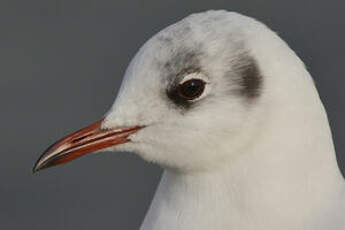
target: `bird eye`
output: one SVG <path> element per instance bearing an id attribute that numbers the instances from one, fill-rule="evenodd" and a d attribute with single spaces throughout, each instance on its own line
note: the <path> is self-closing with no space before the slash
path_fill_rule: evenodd
<path id="1" fill-rule="evenodd" d="M 191 79 L 184 82 L 178 86 L 178 92 L 179 96 L 188 100 L 192 100 L 197 98 L 201 96 L 204 91 L 206 83 L 203 80 L 199 79 Z"/>

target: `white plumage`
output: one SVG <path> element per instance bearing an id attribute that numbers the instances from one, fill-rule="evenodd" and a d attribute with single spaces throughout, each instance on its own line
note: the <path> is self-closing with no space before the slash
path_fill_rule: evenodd
<path id="1" fill-rule="evenodd" d="M 223 11 L 209 11 L 189 16 L 177 23 L 166 28 L 153 37 L 139 50 L 126 71 L 125 78 L 117 99 L 102 123 L 102 129 L 112 130 L 120 126 L 145 126 L 141 130 L 130 136 L 131 141 L 108 149 L 136 152 L 147 161 L 156 162 L 165 169 L 163 176 L 148 213 L 140 230 L 327 230 L 345 230 L 345 192 L 344 180 L 338 168 L 327 117 L 312 79 L 302 62 L 283 40 L 261 23 L 253 19 L 236 13 Z M 205 84 L 205 89 L 199 98 L 185 101 L 173 89 L 189 79 L 201 79 Z"/>
<path id="2" fill-rule="evenodd" d="M 222 11 L 209 11 L 190 16 L 158 33 L 143 46 L 128 68 L 123 87 L 113 108 L 107 116 L 104 126 L 108 128 L 115 124 L 136 125 L 134 124 L 152 125 L 138 133 L 132 138 L 133 142 L 117 147 L 123 150 L 138 152 L 144 159 L 163 165 L 166 169 L 150 209 L 140 230 L 174 230 L 178 229 L 193 230 L 226 230 L 230 229 L 243 230 L 306 230 L 345 229 L 345 203 L 344 182 L 338 168 L 327 117 L 311 77 L 301 61 L 285 42 L 260 22 L 240 14 Z M 171 58 L 181 47 L 193 47 L 200 43 L 200 49 L 208 54 L 201 61 L 201 65 L 209 74 L 213 85 L 211 91 L 215 96 L 202 104 L 193 111 L 183 113 L 173 112 L 158 96 L 161 89 L 161 71 L 152 65 L 156 61 L 163 63 Z M 223 87 L 233 87 L 225 82 L 224 73 L 243 50 L 244 48 L 257 62 L 261 72 L 263 84 L 260 97 L 255 101 L 247 103 L 236 97 L 232 97 Z M 174 40 L 172 46 L 165 46 L 163 38 Z"/>

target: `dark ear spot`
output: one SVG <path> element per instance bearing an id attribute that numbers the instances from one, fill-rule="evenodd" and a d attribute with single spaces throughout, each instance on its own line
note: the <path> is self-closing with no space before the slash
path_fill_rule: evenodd
<path id="1" fill-rule="evenodd" d="M 240 94 L 248 98 L 248 99 L 252 99 L 257 97 L 260 96 L 260 92 L 262 84 L 262 76 L 256 62 L 252 57 L 247 54 L 244 54 L 240 59 L 236 65 L 234 67 L 235 71 L 238 76 L 237 77 L 237 81 L 240 85 Z"/>

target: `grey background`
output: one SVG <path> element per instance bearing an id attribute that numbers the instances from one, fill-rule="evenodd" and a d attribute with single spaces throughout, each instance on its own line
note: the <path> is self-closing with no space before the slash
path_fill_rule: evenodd
<path id="1" fill-rule="evenodd" d="M 345 35 L 344 28 L 344 1 L 302 0 L 287 1 L 267 0 L 258 1 L 250 0 L 205 1 L 199 0 L 176 1 L 168 0 L 99 0 L 95 1 L 87 0 L 0 0 L 0 103 L 1 107 L 0 156 L 0 229 L 48 229 L 52 230 L 83 229 L 138 229 L 158 183 L 161 171 L 158 167 L 144 162 L 132 154 L 114 153 L 92 154 L 66 165 L 32 175 L 31 168 L 42 151 L 55 140 L 100 118 L 113 102 L 127 64 L 140 46 L 155 33 L 166 26 L 193 12 L 223 8 L 244 13 L 262 20 L 281 35 L 303 59 L 314 77 L 328 112 L 341 167 L 345 169 L 345 128 L 344 123 L 345 105 L 343 100 Z"/>

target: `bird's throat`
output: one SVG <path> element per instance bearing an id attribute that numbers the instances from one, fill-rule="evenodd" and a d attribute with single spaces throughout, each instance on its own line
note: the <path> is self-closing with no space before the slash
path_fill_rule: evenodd
<path id="1" fill-rule="evenodd" d="M 335 155 L 327 120 L 323 113 L 310 112 L 314 114 L 315 124 L 311 121 L 307 122 L 301 119 L 302 115 L 295 113 L 295 119 L 289 115 L 291 119 L 298 123 L 293 126 L 289 123 L 279 122 L 268 125 L 265 130 L 265 135 L 261 135 L 252 151 L 244 152 L 228 165 L 217 170 L 195 173 L 180 173 L 167 170 L 165 171 L 149 211 L 140 230 L 161 230 L 186 229 L 190 230 L 211 229 L 215 230 L 236 229 L 287 229 L 299 229 L 303 224 L 304 230 L 319 229 L 309 223 L 316 223 L 318 218 L 328 216 L 327 220 L 333 221 L 334 214 L 328 210 L 333 210 L 339 197 L 344 195 L 344 184 L 335 159 Z M 282 131 L 276 136 L 277 129 Z M 281 111 L 284 115 L 286 111 Z M 321 123 L 320 119 L 325 119 Z"/>

